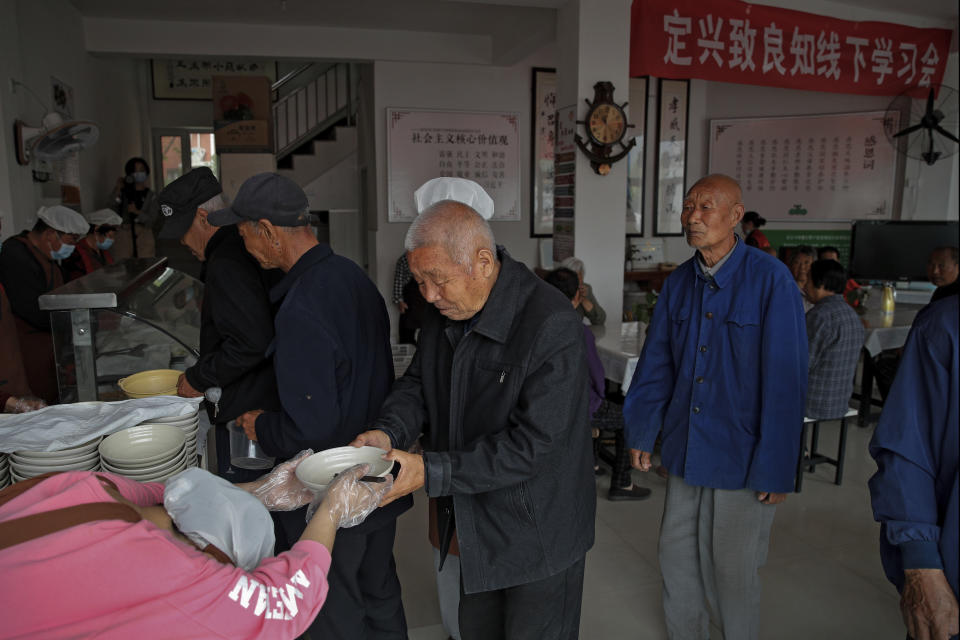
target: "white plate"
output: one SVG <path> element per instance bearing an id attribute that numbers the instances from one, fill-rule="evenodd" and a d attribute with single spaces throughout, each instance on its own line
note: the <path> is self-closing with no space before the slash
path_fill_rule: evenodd
<path id="1" fill-rule="evenodd" d="M 393 466 L 393 462 L 380 458 L 387 451 L 374 447 L 358 447 L 347 446 L 330 449 L 313 454 L 299 464 L 296 469 L 296 476 L 306 486 L 316 491 L 323 490 L 332 480 L 334 476 L 344 470 L 357 464 L 366 463 L 371 465 L 366 475 L 383 476 L 388 474 Z"/>
<path id="2" fill-rule="evenodd" d="M 199 419 L 199 411 L 195 411 L 186 414 L 157 417 L 152 418 L 147 422 L 152 423 L 160 423 L 173 424 L 195 420 Z"/>
<path id="3" fill-rule="evenodd" d="M 10 459 L 11 463 L 41 467 L 61 466 L 75 464 L 82 464 L 90 461 L 99 459 L 99 454 L 96 450 L 88 453 L 68 457 L 56 458 L 37 458 L 23 457 L 13 453 Z"/>
<path id="4" fill-rule="evenodd" d="M 136 477 L 126 476 L 139 482 L 162 482 L 168 478 L 179 473 L 188 467 L 188 461 L 184 460 L 180 465 L 170 470 L 140 477 Z"/>
<path id="5" fill-rule="evenodd" d="M 138 426 L 145 426 L 149 425 L 162 424 L 184 428 L 188 428 L 199 424 L 199 417 L 195 416 L 192 416 L 185 419 L 172 421 L 162 421 L 158 419 L 152 419 L 139 424 Z"/>
<path id="6" fill-rule="evenodd" d="M 141 473 L 147 470 L 154 469 L 158 469 L 169 464 L 182 457 L 186 449 L 185 445 L 175 451 L 171 451 L 168 455 L 161 459 L 144 462 L 124 462 L 120 463 L 114 462 L 101 456 L 101 463 L 107 466 L 112 470 L 116 470 L 123 472 Z"/>
<path id="7" fill-rule="evenodd" d="M 13 453 L 23 458 L 55 458 L 79 455 L 83 453 L 87 453 L 97 449 L 102 439 L 100 436 L 92 440 L 87 442 L 73 447 L 65 448 L 54 451 L 16 451 Z"/>
<path id="8" fill-rule="evenodd" d="M 186 451 L 182 451 L 177 457 L 172 460 L 160 464 L 139 468 L 129 468 L 115 467 L 104 461 L 102 464 L 105 470 L 139 480 L 140 477 L 153 476 L 167 472 L 178 467 L 182 466 L 186 459 Z"/>
<path id="9" fill-rule="evenodd" d="M 27 467 L 16 466 L 12 467 L 11 472 L 16 475 L 22 478 L 29 478 L 45 474 L 51 472 L 80 471 L 85 471 L 92 470 L 99 466 L 99 461 L 82 466 L 74 465 L 59 467 L 35 467 L 25 466 Z"/>
<path id="10" fill-rule="evenodd" d="M 153 425 L 151 426 L 135 426 L 108 436 L 99 446 L 100 456 L 112 464 L 128 465 L 156 463 L 169 458 L 171 454 L 179 451 L 185 444 L 186 436 L 181 429 L 167 425 Z"/>

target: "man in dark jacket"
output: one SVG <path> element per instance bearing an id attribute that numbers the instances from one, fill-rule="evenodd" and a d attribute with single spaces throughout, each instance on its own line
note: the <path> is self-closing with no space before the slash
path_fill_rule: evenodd
<path id="1" fill-rule="evenodd" d="M 455 531 L 459 543 L 461 576 L 460 629 L 463 640 L 497 638 L 549 640 L 578 637 L 585 553 L 593 544 L 596 499 L 589 428 L 587 375 L 580 318 L 563 295 L 495 245 L 489 226 L 473 208 L 446 199 L 426 209 L 411 226 L 405 242 L 410 268 L 429 304 L 414 361 L 389 395 L 373 429 L 362 434 L 353 444 L 393 447 L 387 457 L 400 462 L 401 470 L 385 503 L 423 487 L 429 497 L 440 497 L 441 554 Z M 405 453 L 422 431 L 426 430 L 423 456 Z"/>
<path id="2" fill-rule="evenodd" d="M 200 397 L 210 388 L 221 388 L 220 400 L 207 404 L 208 415 L 216 430 L 218 474 L 233 482 L 253 480 L 263 473 L 230 466 L 229 436 L 226 424 L 248 410 L 261 408 L 276 409 L 279 405 L 272 362 L 265 354 L 273 338 L 273 311 L 268 298 L 269 289 L 283 275 L 278 271 L 263 271 L 246 251 L 235 225 L 215 227 L 206 220 L 210 212 L 225 207 L 220 184 L 209 168 L 201 167 L 189 172 L 168 185 L 159 195 L 164 222 L 159 239 L 179 239 L 205 266 L 204 298 L 201 311 L 200 356 L 197 362 L 180 376 L 177 394 L 186 397 Z"/>
<path id="3" fill-rule="evenodd" d="M 393 365 L 386 306 L 376 287 L 355 263 L 334 254 L 328 245 L 319 243 L 308 223 L 308 203 L 302 189 L 290 180 L 273 173 L 262 173 L 245 180 L 232 207 L 209 215 L 212 224 L 237 224 L 247 249 L 264 268 L 281 268 L 286 275 L 270 293 L 272 302 L 282 302 L 275 318 L 276 337 L 271 347 L 282 408 L 277 411 L 249 411 L 237 420 L 251 440 L 257 440 L 267 454 L 286 459 L 307 448 L 318 450 L 347 445 L 374 419 L 393 382 Z M 411 498 L 377 511 L 361 525 L 339 532 L 328 577 L 330 588 L 328 597 L 309 634 L 317 639 L 406 639 L 406 625 L 393 553 L 397 516 L 412 505 Z M 276 552 L 296 542 L 305 527 L 304 509 L 280 513 Z"/>

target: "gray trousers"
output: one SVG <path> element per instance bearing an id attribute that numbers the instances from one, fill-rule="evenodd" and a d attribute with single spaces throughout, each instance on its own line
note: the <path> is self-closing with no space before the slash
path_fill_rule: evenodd
<path id="1" fill-rule="evenodd" d="M 445 560 L 443 570 L 439 570 L 440 551 L 434 547 L 433 554 L 439 604 L 444 631 L 454 640 L 461 640 L 459 625 L 460 584 L 460 570 L 459 557 L 449 553 Z"/>
<path id="2" fill-rule="evenodd" d="M 758 571 L 766 561 L 770 533 L 776 506 L 760 504 L 753 490 L 722 490 L 688 485 L 681 477 L 671 475 L 668 479 L 659 545 L 659 558 L 663 582 L 663 604 L 669 638 L 679 640 L 710 640 L 710 616 L 708 606 L 713 610 L 727 640 L 755 640 L 758 636 L 761 586 Z"/>

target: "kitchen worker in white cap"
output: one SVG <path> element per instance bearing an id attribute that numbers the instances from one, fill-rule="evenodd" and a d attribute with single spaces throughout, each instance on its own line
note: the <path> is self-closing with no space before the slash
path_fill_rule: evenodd
<path id="1" fill-rule="evenodd" d="M 87 236 L 79 240 L 72 255 L 62 262 L 65 280 L 70 281 L 88 274 L 104 266 L 115 263 L 111 251 L 116 235 L 122 224 L 122 219 L 117 213 L 110 209 L 101 209 L 84 215 L 89 225 Z"/>
<path id="2" fill-rule="evenodd" d="M 29 386 L 36 395 L 51 404 L 58 400 L 57 384 L 49 313 L 39 309 L 37 297 L 65 284 L 60 262 L 71 255 L 80 239 L 87 234 L 89 225 L 82 215 L 62 205 L 39 208 L 34 227 L 6 240 L 0 253 L 0 283 L 4 287 L 14 315 Z"/>

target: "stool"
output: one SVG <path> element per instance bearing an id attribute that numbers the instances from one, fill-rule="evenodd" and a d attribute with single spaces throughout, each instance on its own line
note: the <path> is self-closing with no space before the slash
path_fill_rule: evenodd
<path id="1" fill-rule="evenodd" d="M 795 491 L 801 493 L 804 470 L 814 472 L 818 464 L 830 464 L 836 467 L 835 484 L 839 486 L 842 482 L 845 455 L 847 431 L 847 419 L 857 415 L 858 411 L 854 409 L 848 409 L 844 416 L 840 417 L 840 430 L 837 457 L 831 458 L 818 451 L 819 429 L 821 420 L 805 418 L 803 423 L 799 458 L 796 470 Z M 808 425 L 812 425 L 811 441 L 809 455 L 805 455 L 804 450 L 807 441 Z M 835 420 L 839 418 L 831 418 Z"/>

